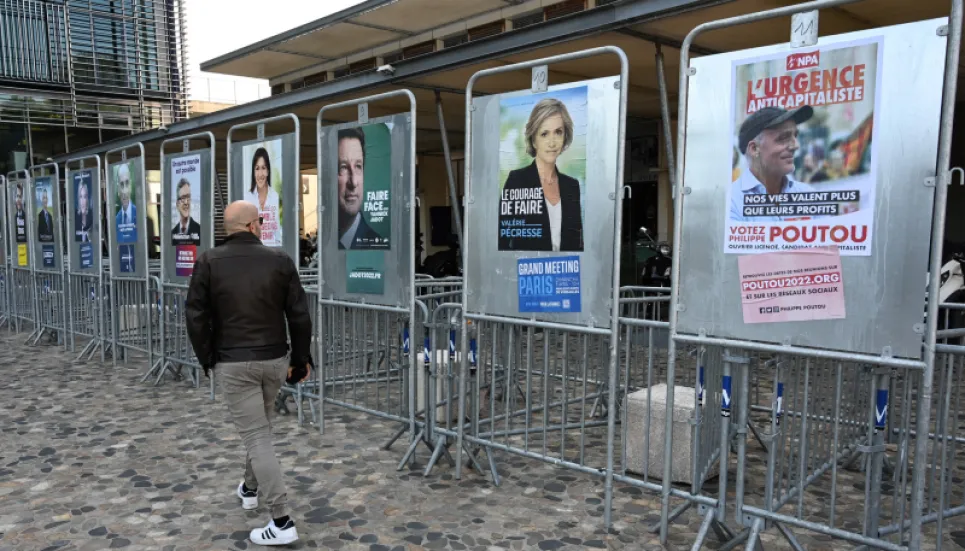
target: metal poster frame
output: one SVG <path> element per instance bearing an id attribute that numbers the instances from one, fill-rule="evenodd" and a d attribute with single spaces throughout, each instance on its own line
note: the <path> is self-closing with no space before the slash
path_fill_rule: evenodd
<path id="1" fill-rule="evenodd" d="M 132 149 L 137 149 L 140 168 L 140 197 L 144 198 L 143 206 L 135 217 L 135 228 L 142 221 L 144 243 L 142 256 L 138 261 L 143 262 L 144 276 L 123 275 L 115 271 L 115 265 L 119 265 L 118 251 L 115 250 L 116 232 L 112 224 L 108 224 L 108 249 L 110 253 L 110 305 L 113 310 L 112 319 L 112 363 L 116 367 L 118 358 L 125 348 L 138 349 L 129 345 L 122 345 L 119 333 L 119 318 L 118 303 L 115 283 L 120 281 L 143 282 L 145 297 L 149 299 L 151 294 L 151 277 L 149 267 L 149 256 L 146 226 L 147 213 L 145 209 L 149 203 L 146 191 L 146 155 L 143 141 L 132 145 L 113 149 L 104 153 L 105 185 L 106 194 L 105 203 L 107 211 L 104 215 L 110 213 L 114 205 L 112 197 L 116 183 L 112 181 L 110 156 L 120 152 L 122 162 L 129 160 L 127 152 Z M 154 369 L 153 338 L 153 323 L 147 322 L 147 350 L 140 350 L 148 355 L 148 364 Z M 151 304 L 142 305 L 150 314 Z"/>
<path id="2" fill-rule="evenodd" d="M 929 434 L 935 366 L 939 303 L 938 293 L 929 292 L 926 301 L 927 310 L 921 359 L 899 359 L 888 356 L 767 344 L 742 340 L 678 334 L 678 317 L 681 306 L 679 287 L 681 277 L 680 254 L 674 254 L 672 268 L 670 324 L 671 337 L 668 344 L 668 362 L 666 407 L 669 412 L 674 409 L 674 381 L 677 343 L 726 347 L 749 351 L 863 363 L 874 366 L 912 371 L 922 370 L 917 399 L 916 435 Z M 928 289 L 938 289 L 940 280 L 941 258 L 949 185 L 952 178 L 950 160 L 964 0 L 952 0 L 948 24 L 937 29 L 937 37 L 947 36 L 947 40 L 938 150 L 934 190 L 934 207 L 928 268 Z M 696 71 L 690 64 L 690 52 L 697 37 L 703 33 L 749 23 L 811 12 L 816 26 L 818 10 L 853 3 L 859 0 L 817 0 L 805 3 L 703 23 L 691 30 L 682 43 L 679 78 L 677 155 L 675 168 L 674 251 L 680 250 L 684 227 L 683 204 L 688 191 L 684 184 L 688 105 L 689 79 Z M 907 548 L 889 542 L 802 520 L 742 504 L 743 474 L 738 469 L 736 515 L 749 529 L 748 548 L 752 548 L 766 524 L 776 523 L 787 538 L 787 532 L 782 524 L 815 531 L 866 546 L 887 549 L 921 549 L 924 494 L 929 438 L 917 437 L 915 442 L 910 519 L 910 538 Z M 670 513 L 670 496 L 680 497 L 705 505 L 707 510 L 694 547 L 698 548 L 715 520 L 722 520 L 725 494 L 722 489 L 719 502 L 672 488 L 672 416 L 667 416 L 660 532 L 660 541 L 666 544 L 669 520 L 680 512 Z M 746 358 L 737 358 L 734 362 L 746 373 Z M 794 43 L 794 47 L 814 45 Z M 881 469 L 878 456 L 875 469 Z M 738 449 L 739 462 L 742 449 Z M 886 375 L 877 378 L 886 380 Z"/>
<path id="3" fill-rule="evenodd" d="M 0 294 L 0 304 L 4 305 L 0 313 L 0 327 L 6 324 L 10 332 L 13 328 L 12 319 L 12 306 L 9 288 L 10 279 L 9 268 L 9 228 L 7 224 L 8 217 L 7 206 L 7 184 L 6 177 L 0 173 Z"/>
<path id="4" fill-rule="evenodd" d="M 97 272 L 96 276 L 98 289 L 95 298 L 98 302 L 97 308 L 99 337 L 95 336 L 78 355 L 78 360 L 86 355 L 88 360 L 100 349 L 102 362 L 106 361 L 107 343 L 104 320 L 104 273 L 102 245 L 105 239 L 103 223 L 105 213 L 99 212 L 96 220 L 98 241 L 94 249 L 94 268 Z M 101 157 L 97 155 L 91 155 L 83 157 L 71 158 L 65 162 L 65 184 L 67 199 L 67 209 L 72 209 L 75 200 L 72 181 L 70 177 L 74 171 L 70 168 L 72 163 L 78 163 L 78 170 L 91 170 L 96 171 L 98 182 L 97 190 L 92 189 L 90 201 L 98 206 L 98 212 L 105 207 L 101 200 L 102 192 L 106 183 Z M 91 277 L 91 272 L 78 272 L 74 270 L 75 250 L 71 245 L 72 241 L 67 239 L 68 263 L 66 271 L 68 275 L 68 286 L 72 277 Z M 73 294 L 68 292 L 68 301 L 69 317 L 72 325 L 73 313 Z M 85 166 L 87 160 L 95 160 L 95 167 L 89 169 Z M 71 348 L 73 349 L 76 335 L 71 331 Z M 65 225 L 70 217 L 65 218 Z"/>
<path id="5" fill-rule="evenodd" d="M 416 317 L 415 280 L 415 217 L 414 212 L 416 193 L 415 171 L 416 153 L 417 102 L 413 93 L 408 88 L 327 105 L 320 109 L 316 117 L 317 192 L 317 210 L 319 217 L 318 243 L 321 248 L 323 241 L 321 237 L 324 230 L 321 215 L 324 205 L 322 189 L 324 161 L 322 139 L 324 116 L 326 112 L 335 109 L 358 106 L 357 124 L 362 125 L 368 122 L 369 104 L 397 97 L 406 97 L 409 102 L 409 147 L 410 151 L 409 166 L 409 181 L 405 191 L 408 196 L 405 203 L 409 218 L 406 239 L 391 236 L 392 246 L 397 250 L 406 250 L 409 257 L 408 273 L 410 278 L 404 292 L 408 294 L 407 308 L 369 304 L 364 301 L 352 301 L 324 298 L 321 294 L 324 287 L 324 271 L 325 255 L 319 252 L 318 257 L 317 283 L 318 287 L 316 342 L 317 365 L 316 376 L 318 381 L 317 396 L 319 407 L 319 431 L 324 435 L 325 425 L 324 421 L 326 352 L 324 348 L 324 325 L 323 305 L 360 308 L 389 313 L 408 314 L 410 327 Z M 409 429 L 412 439 L 416 440 L 415 384 L 416 354 L 410 353 L 408 357 L 408 377 Z M 336 405 L 353 409 L 351 404 L 332 402 Z"/>
<path id="6" fill-rule="evenodd" d="M 227 132 L 226 142 L 228 205 L 237 200 L 233 191 L 232 178 L 233 165 L 232 136 L 236 131 L 254 127 L 257 132 L 256 140 L 266 140 L 272 138 L 286 136 L 276 134 L 265 136 L 265 125 L 275 122 L 288 120 L 293 123 L 294 151 L 294 173 L 291 178 L 294 183 L 293 204 L 290 210 L 297 221 L 294 225 L 295 235 L 287 237 L 288 233 L 282 224 L 283 235 L 281 248 L 291 256 L 297 267 L 300 261 L 300 240 L 298 236 L 299 225 L 298 218 L 300 212 L 301 198 L 300 187 L 301 183 L 300 152 L 301 137 L 300 132 L 301 125 L 298 116 L 292 113 L 288 113 L 231 126 Z M 291 239 L 293 243 L 291 249 L 285 248 L 285 239 Z M 285 213 L 285 206 L 289 201 L 285 201 L 280 212 Z M 284 181 L 282 181 L 282 194 L 284 194 Z M 283 151 L 283 160 L 285 155 Z"/>
<path id="7" fill-rule="evenodd" d="M 169 145 L 180 142 L 182 147 L 180 154 L 208 152 L 208 182 L 203 179 L 204 173 L 201 174 L 201 192 L 209 208 L 206 213 L 202 206 L 203 232 L 197 255 L 203 253 L 205 243 L 209 244 L 209 248 L 214 248 L 214 223 L 216 168 L 216 140 L 214 134 L 209 131 L 164 140 L 159 147 L 161 183 L 162 193 L 159 226 L 159 233 L 161 237 L 159 278 L 162 297 L 159 310 L 160 352 L 160 360 L 142 377 L 141 382 L 156 374 L 155 385 L 159 384 L 165 373 L 170 370 L 175 376 L 179 375 L 173 364 L 184 360 L 187 358 L 167 358 L 167 333 L 165 309 L 167 304 L 164 298 L 168 289 L 185 291 L 189 288 L 190 276 L 184 283 L 170 279 L 168 269 L 168 257 L 171 247 L 166 229 L 170 229 L 171 205 L 169 193 L 176 185 L 173 179 L 168 186 L 168 156 L 165 151 Z M 191 149 L 191 140 L 206 139 L 209 147 L 201 149 Z M 200 369 L 192 366 L 192 378 L 196 387 L 200 385 Z M 214 381 L 211 377 L 211 390 L 213 395 Z"/>
<path id="8" fill-rule="evenodd" d="M 594 473 L 605 477 L 605 501 L 611 502 L 613 490 L 614 442 L 616 415 L 619 342 L 621 230 L 625 156 L 626 121 L 629 81 L 629 62 L 623 50 L 615 45 L 595 48 L 478 71 L 470 77 L 465 94 L 466 123 L 465 140 L 465 190 L 468 206 L 474 202 L 473 189 L 473 86 L 482 78 L 508 72 L 532 69 L 532 91 L 544 92 L 549 84 L 549 65 L 608 54 L 616 56 L 620 62 L 619 87 L 620 93 L 615 182 L 609 196 L 613 203 L 613 268 L 610 293 L 610 327 L 605 329 L 567 323 L 529 320 L 524 318 L 492 315 L 468 311 L 469 293 L 478 291 L 464 286 L 462 292 L 463 315 L 459 323 L 461 350 L 470 350 L 468 321 L 494 322 L 609 337 L 608 379 L 607 398 L 612 407 L 607 407 L 608 444 L 605 473 Z M 470 367 L 469 354 L 463 354 L 460 360 L 458 420 L 466 419 L 467 374 Z M 465 435 L 465 423 L 460 423 L 456 449 L 456 479 L 461 478 L 464 444 L 467 442 L 484 446 L 488 455 L 492 448 L 470 436 Z M 472 208 L 467 208 L 463 235 L 466 245 L 462 248 L 463 266 L 467 260 L 467 252 L 472 242 Z M 611 523 L 611 511 L 606 510 L 604 515 L 607 528 Z M 580 470 L 587 471 L 582 466 L 572 465 Z M 558 464 L 568 466 L 565 461 Z"/>
<path id="9" fill-rule="evenodd" d="M 42 267 L 42 261 L 38 263 L 37 252 L 37 244 L 31 243 L 33 247 L 30 253 L 30 258 L 34 276 L 34 288 L 40 284 L 37 276 L 47 276 L 60 278 L 62 285 L 61 295 L 58 301 L 63 316 L 63 325 L 62 334 L 58 335 L 58 339 L 63 339 L 63 346 L 68 350 L 71 340 L 66 336 L 70 333 L 69 320 L 67 307 L 68 303 L 65 273 L 62 250 L 64 242 L 64 221 L 60 215 L 59 209 L 61 204 L 60 182 L 60 166 L 56 163 L 50 162 L 38 165 L 34 165 L 28 168 L 31 184 L 27 202 L 29 206 L 27 212 L 28 226 L 32 226 L 37 223 L 35 209 L 35 191 L 34 187 L 38 178 L 51 178 L 52 195 L 49 199 L 59 218 L 55 223 L 53 244 L 54 250 L 55 267 L 48 269 Z M 35 291 L 36 307 L 38 311 L 38 332 L 33 342 L 35 345 L 48 329 L 57 329 L 43 326 L 39 310 L 40 306 L 36 289 Z M 35 176 L 38 170 L 41 176 Z M 52 168 L 52 174 L 47 173 Z"/>
<path id="10" fill-rule="evenodd" d="M 16 240 L 15 216 L 10 216 L 9 209 L 14 208 L 15 201 L 8 204 L 8 223 L 13 224 L 11 233 L 12 237 L 11 250 L 14 256 L 10 260 L 10 273 L 16 283 L 15 273 L 19 271 L 29 275 L 30 283 L 30 318 L 28 314 L 15 309 L 17 321 L 17 331 L 20 331 L 20 321 L 29 320 L 34 324 L 34 328 L 28 336 L 25 342 L 30 342 L 39 331 L 37 304 L 34 286 L 32 282 L 34 278 L 30 222 L 27 218 L 30 208 L 27 202 L 28 187 L 30 180 L 30 169 L 23 169 L 8 173 L 6 180 L 8 188 L 15 187 L 19 182 L 23 187 L 23 198 L 25 209 L 25 218 L 26 248 L 27 266 L 19 266 L 19 245 Z M 10 291 L 11 300 L 15 300 L 16 288 Z M 17 176 L 22 173 L 23 177 Z"/>

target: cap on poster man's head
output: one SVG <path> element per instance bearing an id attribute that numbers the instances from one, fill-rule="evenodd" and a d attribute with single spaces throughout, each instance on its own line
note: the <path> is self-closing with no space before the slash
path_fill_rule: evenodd
<path id="1" fill-rule="evenodd" d="M 809 106 L 803 106 L 790 111 L 777 107 L 765 107 L 748 116 L 741 125 L 738 136 L 739 140 L 739 149 L 742 154 L 746 153 L 747 145 L 753 140 L 764 130 L 775 127 L 789 120 L 793 120 L 797 125 L 805 122 L 813 116 L 813 108 Z"/>

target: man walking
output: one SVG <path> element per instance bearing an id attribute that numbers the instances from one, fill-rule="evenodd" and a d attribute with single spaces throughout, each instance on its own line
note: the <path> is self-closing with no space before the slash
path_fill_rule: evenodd
<path id="1" fill-rule="evenodd" d="M 299 539 L 294 522 L 288 515 L 286 489 L 271 438 L 270 418 L 277 393 L 293 366 L 306 368 L 305 380 L 310 374 L 311 322 L 308 303 L 295 264 L 287 254 L 261 244 L 261 220 L 256 206 L 237 200 L 224 211 L 224 225 L 228 236 L 223 245 L 205 252 L 196 261 L 186 300 L 186 321 L 188 334 L 198 359 L 206 373 L 213 367 L 219 375 L 229 412 L 243 439 L 247 454 L 244 480 L 235 490 L 245 510 L 257 509 L 260 495 L 265 499 L 273 519 L 265 528 L 252 530 L 249 537 L 253 543 L 264 545 L 286 545 Z M 291 353 L 289 358 L 285 320 L 291 339 Z"/>

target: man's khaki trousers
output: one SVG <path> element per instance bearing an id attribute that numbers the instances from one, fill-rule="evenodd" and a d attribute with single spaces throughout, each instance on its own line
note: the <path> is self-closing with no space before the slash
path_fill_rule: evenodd
<path id="1" fill-rule="evenodd" d="M 250 490 L 258 489 L 260 504 L 265 504 L 270 508 L 273 519 L 287 516 L 287 492 L 282 476 L 280 465 L 274 452 L 271 431 L 271 419 L 277 394 L 287 375 L 289 360 L 286 356 L 275 360 L 216 364 L 216 372 L 220 379 L 224 398 L 231 416 L 243 440 L 246 450 L 245 486 Z"/>

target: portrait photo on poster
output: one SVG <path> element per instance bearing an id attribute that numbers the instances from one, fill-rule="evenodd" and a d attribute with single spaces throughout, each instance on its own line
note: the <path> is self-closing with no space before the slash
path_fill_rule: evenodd
<path id="1" fill-rule="evenodd" d="M 391 246 L 391 191 L 392 177 L 391 168 L 392 158 L 391 127 L 386 122 L 342 129 L 337 132 L 337 200 L 338 248 L 354 250 L 389 250 Z"/>
<path id="2" fill-rule="evenodd" d="M 498 251 L 558 251 L 581 252 L 584 247 L 583 230 L 585 218 L 585 203 L 587 115 L 588 90 L 586 85 L 543 93 L 507 97 L 500 100 L 499 143 L 499 190 Z"/>
<path id="3" fill-rule="evenodd" d="M 34 189 L 35 193 L 35 202 L 37 231 L 36 236 L 37 241 L 41 243 L 54 243 L 54 238 L 56 209 L 53 206 L 53 197 L 52 180 L 48 177 L 44 177 L 35 179 Z"/>
<path id="4" fill-rule="evenodd" d="M 284 179 L 282 138 L 277 138 L 247 145 L 242 148 L 243 184 L 243 200 L 255 205 L 262 219 L 262 244 L 271 247 L 283 247 L 283 183 Z"/>
<path id="5" fill-rule="evenodd" d="M 871 254 L 876 186 L 875 118 L 879 108 L 883 39 L 878 37 L 733 62 L 732 162 L 730 167 L 724 245 L 725 254 L 753 254 L 837 245 L 842 256 L 867 256 Z"/>
<path id="6" fill-rule="evenodd" d="M 73 209 L 74 213 L 73 242 L 78 243 L 91 243 L 91 233 L 94 227 L 95 216 L 94 209 L 96 202 L 96 197 L 92 192 L 92 186 L 93 174 L 91 170 L 81 170 L 72 173 L 72 195 L 74 199 Z"/>
<path id="7" fill-rule="evenodd" d="M 139 187 L 137 183 L 142 176 L 139 172 L 139 164 L 134 160 L 111 165 L 111 180 L 113 184 L 114 196 L 114 218 L 116 240 L 117 244 L 132 244 L 137 243 L 138 236 L 137 221 L 138 197 L 137 192 Z"/>
<path id="8" fill-rule="evenodd" d="M 172 186 L 171 191 L 171 246 L 188 245 L 199 246 L 201 242 L 201 226 L 199 222 L 201 210 L 201 155 L 193 155 L 171 159 L 170 170 Z"/>
<path id="9" fill-rule="evenodd" d="M 24 190 L 24 183 L 17 181 L 14 187 L 14 211 L 15 243 L 27 243 L 27 221 Z"/>

